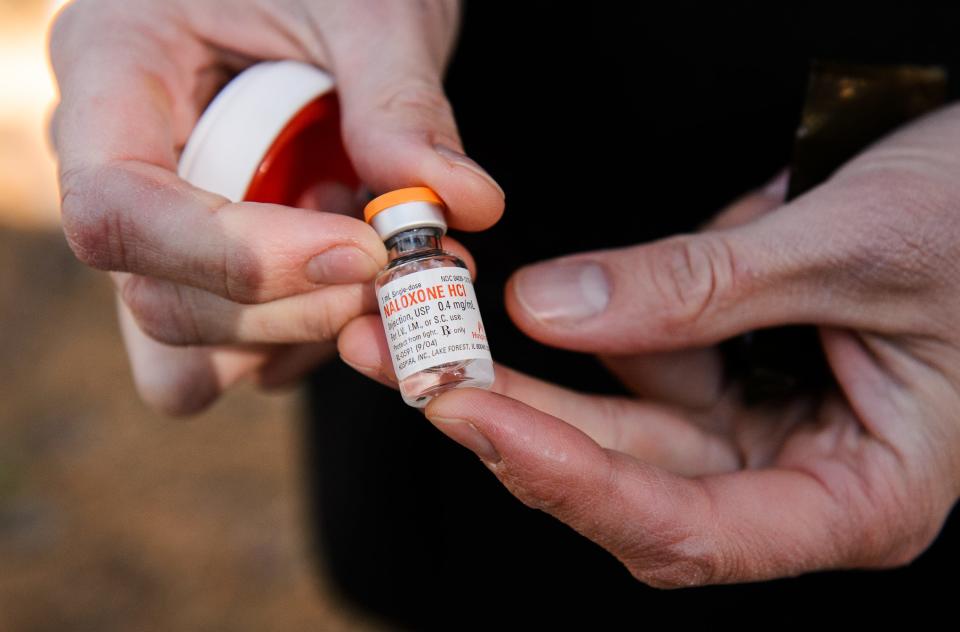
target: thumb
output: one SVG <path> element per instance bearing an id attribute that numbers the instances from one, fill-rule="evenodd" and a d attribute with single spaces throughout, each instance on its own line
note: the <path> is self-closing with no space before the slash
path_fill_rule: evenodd
<path id="1" fill-rule="evenodd" d="M 429 403 L 424 413 L 441 432 L 474 452 L 509 491 L 528 506 L 547 512 L 615 555 L 639 581 L 661 588 L 761 580 L 819 569 L 854 566 L 883 567 L 890 564 L 891 541 L 876 535 L 876 526 L 890 520 L 887 506 L 869 494 L 846 494 L 841 490 L 870 488 L 854 469 L 826 472 L 827 468 L 747 470 L 692 478 L 676 475 L 622 453 L 601 447 L 581 431 L 553 416 L 501 395 L 470 388 L 450 390 Z"/>
<path id="2" fill-rule="evenodd" d="M 425 3 L 421 12 L 409 4 L 388 2 L 355 7 L 355 11 L 366 10 L 376 13 L 361 20 L 365 29 L 332 29 L 330 35 L 331 55 L 343 112 L 343 131 L 346 148 L 362 180 L 376 192 L 417 185 L 426 185 L 434 189 L 447 204 L 451 227 L 467 230 L 482 230 L 494 224 L 504 211 L 504 193 L 494 179 L 474 161 L 465 155 L 451 107 L 442 88 L 442 73 L 456 11 L 445 11 L 442 3 Z"/>
<path id="3" fill-rule="evenodd" d="M 878 300 L 902 300 L 906 286 L 878 292 L 871 272 L 863 270 L 865 260 L 877 274 L 883 270 L 884 244 L 872 244 L 862 228 L 853 226 L 858 192 L 847 187 L 823 187 L 744 224 L 695 234 L 681 235 L 644 245 L 571 255 L 521 268 L 508 282 L 505 301 L 512 319 L 528 335 L 544 343 L 573 350 L 614 354 L 665 351 L 712 344 L 743 332 L 778 325 L 808 323 L 846 327 L 890 327 L 876 319 Z"/>

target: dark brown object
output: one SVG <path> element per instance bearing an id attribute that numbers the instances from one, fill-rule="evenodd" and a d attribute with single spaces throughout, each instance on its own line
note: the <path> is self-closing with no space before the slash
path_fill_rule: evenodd
<path id="1" fill-rule="evenodd" d="M 942 105 L 947 95 L 947 70 L 940 66 L 854 64 L 834 61 L 814 60 L 811 64 L 804 107 L 794 141 L 786 200 L 790 200 L 825 181 L 838 168 L 875 141 L 900 126 Z M 775 403 L 802 393 L 817 392 L 833 381 L 814 326 L 801 325 L 768 329 L 751 332 L 724 345 L 730 374 L 743 380 L 743 399 L 747 404 Z"/>
<path id="2" fill-rule="evenodd" d="M 850 64 L 818 60 L 812 62 L 802 117 L 795 135 L 787 199 L 792 199 L 824 181 L 838 168 L 874 141 L 907 122 L 937 108 L 946 101 L 947 75 L 944 67 L 936 66 Z"/>

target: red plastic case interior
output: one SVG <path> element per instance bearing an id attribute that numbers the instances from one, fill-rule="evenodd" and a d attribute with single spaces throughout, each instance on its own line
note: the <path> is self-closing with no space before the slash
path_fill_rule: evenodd
<path id="1" fill-rule="evenodd" d="M 359 187 L 359 179 L 354 171 L 342 142 L 339 104 L 335 94 L 331 93 L 319 97 L 305 106 L 294 116 L 277 137 L 265 155 L 252 179 L 244 197 L 245 201 L 264 202 L 295 206 L 305 192 L 321 182 L 338 182 L 352 189 Z"/>

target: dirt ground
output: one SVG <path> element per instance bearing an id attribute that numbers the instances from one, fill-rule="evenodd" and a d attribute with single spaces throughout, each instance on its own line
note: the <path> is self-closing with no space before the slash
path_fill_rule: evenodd
<path id="1" fill-rule="evenodd" d="M 301 493 L 297 393 L 266 396 L 247 387 L 231 394 L 205 414 L 188 420 L 169 420 L 149 411 L 136 397 L 115 323 L 111 292 L 105 277 L 76 263 L 58 231 L 0 230 L 0 541 L 0 630 L 365 630 L 382 628 L 337 601 L 315 575 L 302 516 L 305 510 Z"/>

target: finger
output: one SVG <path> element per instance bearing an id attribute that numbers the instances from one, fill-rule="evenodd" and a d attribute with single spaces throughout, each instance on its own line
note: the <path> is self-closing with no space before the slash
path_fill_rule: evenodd
<path id="1" fill-rule="evenodd" d="M 850 220 L 862 205 L 864 196 L 877 197 L 877 181 L 866 181 L 840 186 L 822 186 L 744 225 L 671 238 L 636 247 L 598 251 L 569 256 L 523 268 L 508 281 L 505 303 L 514 322 L 527 334 L 544 343 L 575 350 L 617 354 L 654 352 L 707 346 L 742 332 L 776 325 L 806 323 L 865 328 L 883 332 L 898 331 L 906 326 L 883 312 L 926 290 L 922 277 L 901 268 L 894 274 L 889 273 L 902 253 L 877 235 L 863 232 Z"/>
<path id="2" fill-rule="evenodd" d="M 584 394 L 549 383 L 497 364 L 492 391 L 523 402 L 548 414 L 560 415 L 603 447 L 630 454 L 674 472 L 695 475 L 737 470 L 741 465 L 735 447 L 728 440 L 685 418 L 669 407 L 617 397 Z M 393 388 L 398 388 L 386 340 L 378 317 L 366 316 L 354 320 L 345 327 L 338 339 L 338 349 L 343 360 L 360 373 Z"/>
<path id="3" fill-rule="evenodd" d="M 118 315 L 136 386 L 141 397 L 148 405 L 168 415 L 181 416 L 198 413 L 215 401 L 221 393 L 265 361 L 269 354 L 267 350 L 255 347 L 235 349 L 205 347 L 171 347 L 155 341 L 142 332 L 122 302 L 118 300 Z"/>
<path id="4" fill-rule="evenodd" d="M 332 24 L 327 32 L 342 106 L 345 145 L 361 179 L 378 192 L 419 184 L 433 187 L 448 206 L 450 226 L 466 230 L 481 230 L 496 222 L 504 208 L 503 191 L 493 178 L 464 152 L 451 107 L 443 91 L 441 80 L 453 22 L 458 19 L 456 2 L 423 3 L 415 12 L 406 3 L 351 3 L 342 15 L 350 24 Z M 354 23 L 363 23 L 367 28 L 355 29 Z"/>
<path id="5" fill-rule="evenodd" d="M 501 482 L 525 504 L 547 512 L 616 555 L 639 580 L 660 588 L 762 580 L 820 569 L 853 566 L 881 566 L 889 563 L 889 542 L 879 542 L 878 526 L 890 517 L 864 493 L 864 483 L 853 470 L 833 463 L 811 464 L 805 469 L 750 470 L 695 479 L 675 475 L 628 456 L 601 447 L 581 431 L 555 417 L 512 399 L 476 389 L 454 389 L 433 400 L 425 410 L 427 417 L 446 435 L 476 453 Z"/>
<path id="6" fill-rule="evenodd" d="M 246 305 L 228 300 L 206 291 L 162 280 L 136 275 L 125 275 L 120 283 L 120 294 L 142 330 L 157 341 L 173 346 L 194 345 L 217 345 L 251 343 L 283 343 L 331 341 L 345 323 L 364 312 L 376 311 L 377 305 L 371 284 L 332 285 L 308 292 L 260 304 Z"/>
<path id="7" fill-rule="evenodd" d="M 228 300 L 210 292 L 160 279 L 114 272 L 113 277 L 123 301 L 143 332 L 159 342 L 173 346 L 196 345 L 218 345 L 248 343 L 287 343 L 331 341 L 348 321 L 364 313 L 378 311 L 375 294 L 371 283 L 330 285 L 308 292 L 259 304 L 249 305 Z M 449 251 L 465 259 L 468 267 L 473 267 L 473 259 L 463 246 L 452 239 L 446 245 Z"/>

